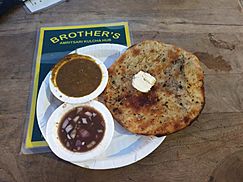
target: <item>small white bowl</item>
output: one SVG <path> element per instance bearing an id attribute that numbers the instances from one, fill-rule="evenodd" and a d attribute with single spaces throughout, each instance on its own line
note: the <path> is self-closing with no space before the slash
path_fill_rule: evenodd
<path id="1" fill-rule="evenodd" d="M 99 102 L 94 100 L 91 101 L 83 104 L 79 104 L 75 105 L 65 103 L 58 107 L 52 114 L 49 119 L 47 123 L 46 136 L 47 143 L 48 143 L 51 150 L 60 158 L 67 161 L 74 162 L 78 162 L 85 161 L 91 159 L 93 159 L 104 153 L 110 144 L 113 136 L 114 130 L 114 124 L 112 116 L 110 112 L 106 107 L 106 106 Z M 76 107 L 80 107 L 78 106 L 88 106 L 93 108 L 100 112 L 104 119 L 105 125 L 105 130 L 103 138 L 97 146 L 89 151 L 85 152 L 73 152 L 64 147 L 63 145 L 58 138 L 58 128 L 61 121 L 64 115 L 68 112 Z"/>
<path id="2" fill-rule="evenodd" d="M 92 58 L 95 62 L 100 68 L 101 69 L 102 77 L 101 81 L 99 85 L 94 91 L 87 95 L 80 97 L 71 97 L 66 95 L 60 91 L 58 87 L 53 84 L 52 79 L 52 72 L 49 79 L 49 83 L 50 89 L 54 96 L 63 102 L 68 103 L 75 104 L 84 103 L 94 99 L 100 95 L 102 93 L 106 86 L 108 82 L 108 73 L 107 69 L 102 61 L 101 61 L 97 58 L 89 55 L 83 54 L 82 55 Z"/>

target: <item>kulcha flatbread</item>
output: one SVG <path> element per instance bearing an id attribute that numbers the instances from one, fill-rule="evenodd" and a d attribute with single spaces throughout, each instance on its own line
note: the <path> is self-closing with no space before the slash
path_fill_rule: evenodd
<path id="1" fill-rule="evenodd" d="M 195 55 L 175 46 L 162 43 L 157 41 L 148 40 L 137 44 L 126 50 L 115 62 L 109 69 L 109 80 L 106 88 L 102 95 L 104 102 L 111 112 L 114 118 L 123 126 L 132 133 L 147 135 L 151 135 L 160 136 L 172 133 L 182 129 L 189 125 L 200 113 L 204 105 L 204 75 L 198 59 Z M 156 78 L 156 83 L 148 93 L 143 93 L 135 89 L 132 85 L 132 77 L 140 71 L 147 72 Z"/>

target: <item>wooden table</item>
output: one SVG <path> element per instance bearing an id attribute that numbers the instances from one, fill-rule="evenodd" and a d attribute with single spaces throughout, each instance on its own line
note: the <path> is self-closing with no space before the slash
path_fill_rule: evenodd
<path id="1" fill-rule="evenodd" d="M 219 0 L 215 1 L 209 0 L 157 0 L 111 1 L 71 0 L 47 10 L 34 14 L 27 14 L 21 6 L 4 15 L 0 20 L 0 134 L 0 182 L 17 182 L 62 181 L 104 182 L 109 181 L 131 182 L 156 181 L 193 181 L 217 181 L 221 182 L 228 181 L 243 181 L 243 14 L 240 9 L 237 0 Z M 135 43 L 145 39 L 154 39 L 173 44 L 195 53 L 201 60 L 205 75 L 206 105 L 200 117 L 189 127 L 184 130 L 168 136 L 161 146 L 146 158 L 130 166 L 113 170 L 98 171 L 85 169 L 72 165 L 59 159 L 52 154 L 46 154 L 26 155 L 20 154 L 20 150 L 26 114 L 26 107 L 30 91 L 31 74 L 37 27 L 49 23 L 80 23 L 92 21 L 115 20 L 125 19 L 129 21 Z"/>

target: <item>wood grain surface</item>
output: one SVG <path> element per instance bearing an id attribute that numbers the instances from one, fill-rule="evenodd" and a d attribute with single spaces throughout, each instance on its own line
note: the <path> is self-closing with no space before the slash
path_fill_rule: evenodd
<path id="1" fill-rule="evenodd" d="M 146 182 L 169 181 L 202 182 L 206 181 L 213 182 L 237 182 L 243 181 L 243 42 L 243 15 L 240 9 L 238 0 L 155 0 L 148 1 L 144 0 L 99 0 L 95 1 L 87 0 L 69 0 L 59 5 L 35 14 L 27 14 L 22 7 L 17 7 L 0 18 L 0 135 L 0 182 L 63 182 L 67 181 L 86 182 Z M 100 171 L 84 169 L 60 160 L 52 154 L 46 154 L 26 155 L 20 154 L 28 98 L 30 91 L 31 74 L 37 27 L 51 23 L 58 24 L 74 23 L 81 24 L 88 22 L 125 20 L 129 21 L 130 27 L 135 43 L 147 39 L 159 40 L 167 43 L 174 44 L 194 53 L 200 58 L 205 74 L 206 104 L 201 116 L 189 127 L 179 132 L 169 135 L 159 148 L 147 157 L 132 165 L 118 169 Z"/>

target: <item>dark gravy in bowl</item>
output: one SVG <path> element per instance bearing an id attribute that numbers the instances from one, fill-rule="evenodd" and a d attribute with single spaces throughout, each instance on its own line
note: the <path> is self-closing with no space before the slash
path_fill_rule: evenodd
<path id="1" fill-rule="evenodd" d="M 82 97 L 91 93 L 100 85 L 102 78 L 102 73 L 101 69 L 97 63 L 91 58 L 90 57 L 76 54 L 72 54 L 67 56 L 62 60 L 53 68 L 52 73 L 52 81 L 58 88 L 62 93 L 70 97 Z"/>
<path id="2" fill-rule="evenodd" d="M 58 138 L 62 145 L 69 150 L 75 152 L 84 152 L 92 150 L 94 148 L 100 143 L 104 136 L 105 130 L 105 122 L 103 116 L 95 109 L 91 107 L 87 106 L 81 106 L 77 107 L 65 114 L 60 123 L 58 127 Z"/>

